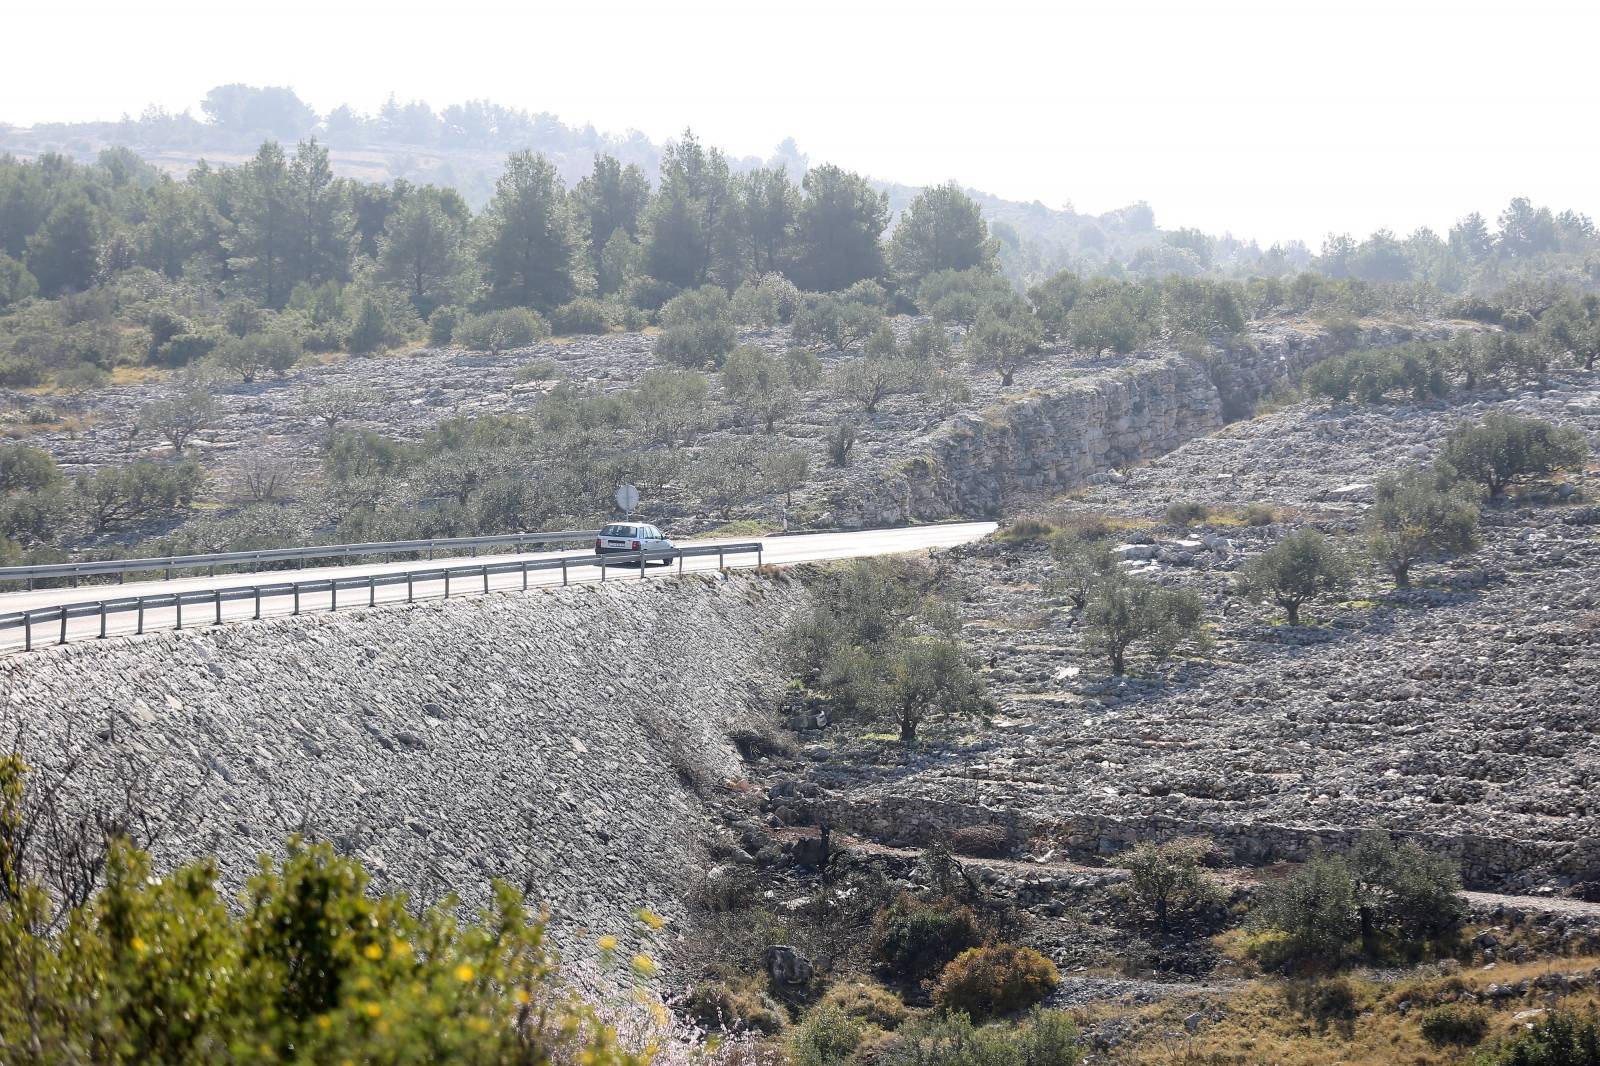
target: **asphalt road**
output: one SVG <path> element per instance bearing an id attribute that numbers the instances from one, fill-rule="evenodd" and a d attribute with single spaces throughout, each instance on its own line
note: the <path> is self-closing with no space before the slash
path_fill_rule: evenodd
<path id="1" fill-rule="evenodd" d="M 237 589 L 255 585 L 351 578 L 527 560 L 568 559 L 567 580 L 573 583 L 600 581 L 603 573 L 588 549 L 556 552 L 488 555 L 257 572 L 235 572 L 175 579 L 50 589 L 0 594 L 0 616 L 23 610 L 172 593 Z M 694 541 L 684 547 L 761 541 L 763 563 L 781 565 L 902 553 L 975 541 L 996 529 L 995 523 L 961 523 L 793 536 Z M 69 619 L 66 635 L 69 642 L 98 637 L 102 625 L 99 617 Z M 223 622 L 251 619 L 257 610 L 253 598 L 224 602 L 219 609 Z M 183 607 L 184 627 L 215 624 L 218 610 L 209 603 Z M 142 620 L 145 631 L 176 627 L 176 611 L 168 607 L 147 609 Z M 139 622 L 134 612 L 109 613 L 105 620 L 107 635 L 135 633 Z M 33 625 L 33 643 L 36 648 L 59 642 L 60 624 L 52 620 Z M 262 616 L 288 615 L 296 609 L 291 596 L 271 596 L 261 601 Z M 525 575 L 518 571 L 488 576 L 488 591 L 521 589 Z M 328 591 L 301 594 L 299 608 L 302 613 L 327 611 L 332 606 Z M 416 599 L 441 598 L 446 593 L 442 578 L 414 582 L 411 593 Z M 483 578 L 455 576 L 451 582 L 451 596 L 484 593 Z M 339 592 L 339 610 L 368 606 L 368 590 L 345 588 Z M 560 569 L 529 571 L 525 576 L 530 587 L 560 584 L 564 578 Z M 377 587 L 372 594 L 379 605 L 407 599 L 405 583 Z M 641 581 L 638 567 L 606 566 L 604 580 Z M 684 572 L 715 570 L 719 563 L 715 556 L 684 558 Z M 23 630 L 0 630 L 0 650 L 15 650 L 24 644 Z M 754 567 L 758 557 L 752 553 L 726 556 L 729 568 Z M 658 579 L 678 570 L 675 562 L 669 568 L 649 567 L 642 579 Z"/>

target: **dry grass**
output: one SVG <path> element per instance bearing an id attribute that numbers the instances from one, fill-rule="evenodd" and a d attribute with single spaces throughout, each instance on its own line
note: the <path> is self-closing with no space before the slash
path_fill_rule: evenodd
<path id="1" fill-rule="evenodd" d="M 1349 975 L 1319 980 L 1251 979 L 1221 1001 L 1221 1019 L 1206 1021 L 1194 1035 L 1184 1031 L 1183 1019 L 1195 1009 L 1192 1001 L 1169 1002 L 1131 1011 L 1108 1006 L 1083 1011 L 1086 1023 L 1117 1017 L 1133 1022 L 1139 1034 L 1120 1061 L 1155 1064 L 1238 1064 L 1273 1063 L 1285 1066 L 1443 1066 L 1464 1061 L 1469 1049 L 1434 1046 L 1421 1035 L 1421 1021 L 1428 1008 L 1470 992 L 1489 1016 L 1489 1041 L 1526 1023 L 1512 1021 L 1517 1012 L 1549 1006 L 1543 990 L 1494 1002 L 1482 998 L 1490 983 L 1510 984 L 1552 973 L 1590 972 L 1600 965 L 1600 957 L 1550 957 L 1519 964 L 1499 963 L 1492 969 L 1471 968 L 1452 974 L 1427 965 L 1393 981 Z M 1582 1012 L 1600 1006 L 1600 993 L 1593 988 L 1561 997 L 1558 1007 Z M 1236 930 L 1217 939 L 1217 944 L 1230 957 L 1244 958 L 1251 937 Z"/>
<path id="2" fill-rule="evenodd" d="M 143 365 L 120 365 L 113 368 L 110 374 L 110 385 L 117 386 L 141 385 L 168 380 L 174 376 L 174 372 L 156 367 Z"/>

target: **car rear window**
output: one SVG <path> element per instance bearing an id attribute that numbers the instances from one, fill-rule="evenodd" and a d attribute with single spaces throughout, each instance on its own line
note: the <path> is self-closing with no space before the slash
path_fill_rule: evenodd
<path id="1" fill-rule="evenodd" d="M 634 535 L 634 526 L 623 524 L 611 524 L 604 527 L 601 532 L 603 536 L 622 537 L 630 537 Z"/>

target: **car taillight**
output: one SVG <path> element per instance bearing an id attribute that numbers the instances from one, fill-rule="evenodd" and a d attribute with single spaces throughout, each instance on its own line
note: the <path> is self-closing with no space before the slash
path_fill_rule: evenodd
<path id="1" fill-rule="evenodd" d="M 595 548 L 598 549 L 603 546 L 603 542 L 602 538 L 597 537 L 595 541 Z"/>
<path id="2" fill-rule="evenodd" d="M 637 551 L 641 550 L 641 543 L 636 540 L 631 543 L 632 550 Z"/>

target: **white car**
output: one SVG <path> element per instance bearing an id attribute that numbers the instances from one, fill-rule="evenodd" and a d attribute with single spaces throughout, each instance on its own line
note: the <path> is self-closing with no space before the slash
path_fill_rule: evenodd
<path id="1" fill-rule="evenodd" d="M 606 525 L 595 540 L 595 551 L 597 555 L 620 553 L 667 551 L 674 549 L 673 543 L 655 526 L 641 523 L 619 522 Z M 670 565 L 670 560 L 662 559 L 661 565 Z"/>

